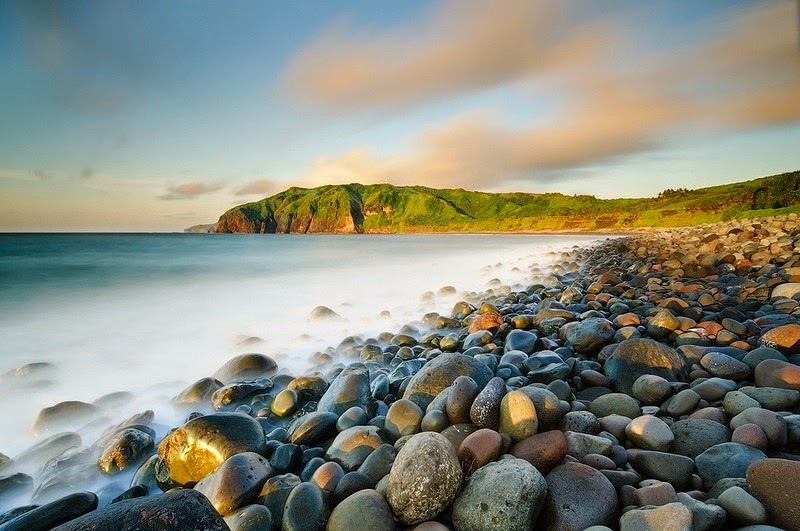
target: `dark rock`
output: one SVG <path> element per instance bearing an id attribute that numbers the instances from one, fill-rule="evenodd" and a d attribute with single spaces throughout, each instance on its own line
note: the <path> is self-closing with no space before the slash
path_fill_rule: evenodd
<path id="1" fill-rule="evenodd" d="M 302 450 L 300 446 L 288 442 L 277 447 L 270 457 L 270 465 L 274 468 L 276 473 L 281 474 L 297 470 L 300 466 L 302 462 Z"/>
<path id="2" fill-rule="evenodd" d="M 450 386 L 460 376 L 468 376 L 474 380 L 480 388 L 484 388 L 493 375 L 487 366 L 471 357 L 462 354 L 448 353 L 441 355 L 430 361 L 418 372 L 412 377 L 405 391 L 403 398 L 411 400 L 423 409 L 444 389 Z"/>
<path id="3" fill-rule="evenodd" d="M 273 526 L 272 514 L 264 505 L 252 504 L 232 512 L 224 517 L 224 521 L 231 531 L 256 531 L 271 530 Z"/>
<path id="4" fill-rule="evenodd" d="M 704 419 L 684 419 L 674 423 L 670 428 L 674 436 L 674 440 L 671 447 L 671 452 L 689 457 L 693 459 L 710 448 L 720 444 L 730 442 L 731 432 L 726 426 L 715 421 Z"/>
<path id="5" fill-rule="evenodd" d="M 98 497 L 92 492 L 81 492 L 66 496 L 57 500 L 26 512 L 2 525 L 2 531 L 44 531 L 73 521 L 71 525 L 67 525 L 62 529 L 84 529 L 77 526 L 74 520 L 80 516 L 95 510 L 98 505 Z M 111 526 L 104 529 L 117 528 Z M 109 507 L 114 507 L 119 504 L 115 504 Z"/>
<path id="6" fill-rule="evenodd" d="M 614 526 L 617 520 L 618 510 L 617 494 L 613 485 L 605 476 L 593 468 L 583 464 L 570 462 L 557 466 L 545 476 L 547 487 L 547 494 L 541 517 L 544 528 L 579 531 L 595 525 Z"/>
<path id="7" fill-rule="evenodd" d="M 368 476 L 359 472 L 355 471 L 344 474 L 337 483 L 333 493 L 333 502 L 334 506 L 339 504 L 344 499 L 359 491 L 373 488 L 377 482 L 373 482 Z"/>
<path id="8" fill-rule="evenodd" d="M 605 362 L 603 369 L 604 374 L 611 380 L 618 391 L 630 395 L 635 381 L 644 374 L 654 374 L 672 382 L 687 380 L 689 366 L 686 361 L 679 353 L 665 345 L 649 339 L 637 339 L 623 340 Z"/>
<path id="9" fill-rule="evenodd" d="M 139 462 L 152 452 L 154 448 L 154 442 L 152 436 L 137 429 L 131 428 L 127 428 L 118 433 L 108 444 L 98 460 L 98 466 L 100 470 L 108 474 L 112 474 L 122 471 Z"/>
<path id="10" fill-rule="evenodd" d="M 706 487 L 711 487 L 722 478 L 744 478 L 749 466 L 759 460 L 767 458 L 765 454 L 759 450 L 740 444 L 731 442 L 719 444 L 710 448 L 696 457 L 695 461 L 697 472 Z"/>
<path id="11" fill-rule="evenodd" d="M 771 522 L 785 529 L 800 529 L 800 492 L 796 487 L 796 479 L 800 473 L 800 462 L 791 460 L 779 459 L 763 459 L 750 465 L 746 473 L 746 477 L 751 493 L 766 506 Z"/>
<path id="12" fill-rule="evenodd" d="M 288 431 L 288 439 L 291 443 L 301 445 L 315 445 L 333 437 L 337 434 L 337 423 L 339 418 L 335 413 L 324 411 L 316 411 L 303 416 L 293 422 Z M 359 407 L 359 411 L 364 412 Z"/>
<path id="13" fill-rule="evenodd" d="M 470 410 L 470 419 L 474 425 L 480 428 L 488 428 L 494 430 L 499 429 L 500 410 L 500 406 L 502 399 L 506 392 L 506 385 L 503 379 L 498 377 L 493 377 L 478 394 L 473 401 Z"/>
<path id="14" fill-rule="evenodd" d="M 564 339 L 571 344 L 576 352 L 580 354 L 587 355 L 599 351 L 602 347 L 611 342 L 614 336 L 614 329 L 610 321 L 602 318 L 592 317 L 578 322 L 570 323 L 562 329 Z"/>
<path id="15" fill-rule="evenodd" d="M 278 368 L 277 364 L 271 357 L 261 354 L 251 353 L 249 354 L 244 354 L 233 357 L 214 373 L 213 378 L 225 384 L 250 380 L 254 380 L 258 378 L 271 377 L 277 372 Z"/>
<path id="16" fill-rule="evenodd" d="M 287 498 L 283 512 L 282 525 L 282 531 L 324 531 L 329 515 L 329 511 L 322 491 L 315 483 L 303 482 L 292 489 Z"/>
<path id="17" fill-rule="evenodd" d="M 334 440 L 326 452 L 326 459 L 337 462 L 347 471 L 351 471 L 357 469 L 375 449 L 382 445 L 384 442 L 380 436 L 378 428 L 373 426 L 357 426 L 348 429 L 340 433 Z"/>
<path id="18" fill-rule="evenodd" d="M 290 493 L 295 487 L 301 483 L 300 478 L 294 474 L 284 474 L 271 477 L 265 483 L 257 498 L 257 502 L 262 504 L 270 510 L 273 522 L 282 522 L 284 507 L 287 499 Z"/>
<path id="19" fill-rule="evenodd" d="M 369 372 L 363 364 L 357 363 L 347 367 L 336 377 L 320 400 L 317 406 L 317 411 L 328 411 L 340 415 L 353 406 L 361 407 L 370 417 L 375 405 L 370 390 Z"/>
<path id="20" fill-rule="evenodd" d="M 214 378 L 206 377 L 195 382 L 182 391 L 173 399 L 173 403 L 179 406 L 196 406 L 210 402 L 213 395 L 217 390 L 224 386 L 222 382 Z"/>
<path id="21" fill-rule="evenodd" d="M 367 489 L 358 491 L 346 498 L 333 509 L 327 524 L 326 531 L 348 531 L 357 529 L 367 531 L 378 531 L 394 529 L 394 518 L 387 502 L 376 490 Z"/>
<path id="22" fill-rule="evenodd" d="M 220 515 L 225 515 L 255 500 L 267 479 L 276 473 L 267 460 L 258 454 L 251 452 L 243 452 L 230 457 L 217 468 L 200 481 L 194 488 L 206 496 Z"/>

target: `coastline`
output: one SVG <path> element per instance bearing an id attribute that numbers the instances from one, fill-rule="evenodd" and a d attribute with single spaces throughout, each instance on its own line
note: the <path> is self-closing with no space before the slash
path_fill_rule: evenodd
<path id="1" fill-rule="evenodd" d="M 335 350 L 318 354 L 318 374 L 289 378 L 266 356 L 234 358 L 210 379 L 201 380 L 181 395 L 189 410 L 219 406 L 218 413 L 190 420 L 159 442 L 148 433 L 146 415 L 122 424 L 94 459 L 136 471 L 125 507 L 132 512 L 165 502 L 180 516 L 191 503 L 170 501 L 158 491 L 199 482 L 193 511 L 207 522 L 234 527 L 241 514 L 255 515 L 291 527 L 301 506 L 304 516 L 344 529 L 367 517 L 395 529 L 430 521 L 429 529 L 469 529 L 488 516 L 474 506 L 488 505 L 492 521 L 515 522 L 520 518 L 558 528 L 580 517 L 580 528 L 596 525 L 631 528 L 657 514 L 642 507 L 658 504 L 661 522 L 707 517 L 722 522 L 745 524 L 735 507 L 745 502 L 764 509 L 759 524 L 797 525 L 791 503 L 775 497 L 773 493 L 788 490 L 800 437 L 797 342 L 798 253 L 793 250 L 800 238 L 795 216 L 786 218 L 624 234 L 568 232 L 610 238 L 590 248 L 566 251 L 549 277 L 517 293 L 497 286 L 456 305 L 451 315 L 427 315 L 391 335 L 370 339 L 345 338 Z M 220 478 L 235 478 L 242 463 L 259 469 L 258 478 L 235 496 Z M 428 468 L 441 465 L 449 471 L 423 494 L 401 486 L 418 483 Z M 491 483 L 490 470 L 510 485 L 530 481 L 537 485 L 531 498 L 521 502 L 517 491 Z M 113 504 L 72 521 L 75 527 L 108 518 Z M 647 365 L 642 385 L 630 377 L 629 357 Z M 187 461 L 204 445 L 220 449 L 219 456 Z M 17 517 L 16 526 L 37 517 L 34 510 Z M 365 440 L 368 450 L 351 451 L 354 440 Z M 514 501 L 515 511 L 507 515 L 499 501 Z M 212 431 L 225 433 L 223 440 L 208 440 Z M 14 463 L 4 464 L 0 476 L 14 470 Z M 721 479 L 735 479 L 714 492 Z M 580 492 L 589 487 L 595 493 L 587 499 Z M 421 444 L 429 451 L 408 455 Z M 752 466 L 730 468 L 731 461 Z M 496 492 L 497 505 L 485 493 Z M 427 467 L 412 466 L 415 458 Z"/>

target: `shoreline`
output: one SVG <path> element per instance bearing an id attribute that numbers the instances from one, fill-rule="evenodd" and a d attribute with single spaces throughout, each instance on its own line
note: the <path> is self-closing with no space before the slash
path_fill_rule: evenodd
<path id="1" fill-rule="evenodd" d="M 735 508 L 744 503 L 763 510 L 755 523 L 793 526 L 799 521 L 790 503 L 773 495 L 788 490 L 800 441 L 800 366 L 795 341 L 800 342 L 797 295 L 800 291 L 800 260 L 797 215 L 784 218 L 616 235 L 587 249 L 568 250 L 556 262 L 553 274 L 520 292 L 486 289 L 472 302 L 458 303 L 450 316 L 430 314 L 392 334 L 370 339 L 345 338 L 333 352 L 318 353 L 317 376 L 285 377 L 268 356 L 233 358 L 210 379 L 200 380 L 181 395 L 191 410 L 216 405 L 218 413 L 192 419 L 159 442 L 148 431 L 146 415 L 119 426 L 93 461 L 137 471 L 122 507 L 134 512 L 167 502 L 180 517 L 188 507 L 207 524 L 235 526 L 248 515 L 292 527 L 300 515 L 343 530 L 371 517 L 386 528 L 411 529 L 420 522 L 431 522 L 426 529 L 471 529 L 487 518 L 509 525 L 520 520 L 552 527 L 601 525 L 632 529 L 658 514 L 661 522 L 709 518 L 722 523 L 747 525 Z M 245 463 L 259 471 L 244 491 L 234 493 L 220 478 L 241 478 L 235 471 Z M 431 465 L 449 470 L 430 491 L 414 492 L 400 485 L 418 484 Z M 173 502 L 158 491 L 195 484 L 204 496 Z M 519 500 L 520 491 L 491 483 L 494 473 L 510 485 L 532 481 L 536 486 L 530 499 Z M 73 524 L 108 521 L 113 504 L 78 518 Z M 38 517 L 34 509 L 17 517 L 16 526 Z M 197 457 L 201 447 L 217 448 L 217 457 Z M 629 375 L 644 363 L 643 384 Z M 15 469 L 14 463 L 0 464 L 0 477 Z M 560 232 L 553 235 L 601 235 L 593 232 Z M 514 502 L 512 515 L 498 501 Z M 734 478 L 715 492 L 721 478 Z M 208 438 L 211 433 L 224 433 L 222 440 Z M 485 492 L 496 492 L 497 505 Z M 349 362 L 337 367 L 338 356 Z"/>

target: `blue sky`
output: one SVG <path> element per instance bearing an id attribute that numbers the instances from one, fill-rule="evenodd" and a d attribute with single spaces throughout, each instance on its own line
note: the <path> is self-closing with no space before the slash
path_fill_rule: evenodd
<path id="1" fill-rule="evenodd" d="M 214 220 L 228 207 L 275 193 L 287 187 L 352 182 L 386 182 L 497 191 L 587 193 L 602 197 L 651 197 L 666 188 L 692 188 L 743 180 L 800 168 L 800 62 L 796 1 L 570 1 L 543 0 L 356 2 L 299 1 L 287 2 L 97 2 L 2 2 L 0 10 L 0 231 L 173 230 Z"/>

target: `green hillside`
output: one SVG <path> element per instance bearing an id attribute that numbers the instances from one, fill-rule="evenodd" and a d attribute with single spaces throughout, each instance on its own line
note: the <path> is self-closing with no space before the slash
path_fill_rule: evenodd
<path id="1" fill-rule="evenodd" d="M 634 228 L 694 225 L 731 219 L 800 211 L 800 170 L 749 181 L 694 190 L 666 190 L 654 198 L 605 200 L 586 195 L 507 193 L 497 194 L 451 189 L 435 189 L 418 186 L 366 185 L 357 184 L 331 185 L 308 189 L 294 187 L 262 200 L 237 206 L 224 213 L 216 224 L 215 232 L 274 233 L 379 233 L 469 231 L 621 230 Z"/>

